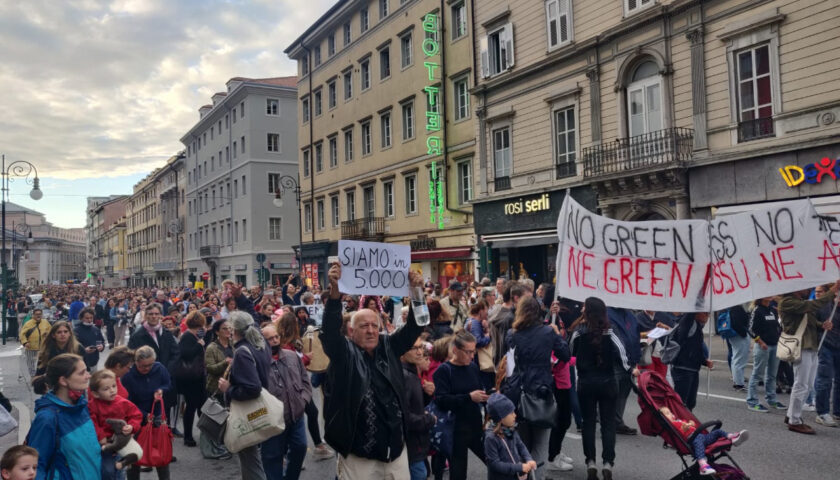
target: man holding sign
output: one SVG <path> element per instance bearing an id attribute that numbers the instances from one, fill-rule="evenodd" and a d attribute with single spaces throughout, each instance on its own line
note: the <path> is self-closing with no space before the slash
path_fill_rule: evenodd
<path id="1" fill-rule="evenodd" d="M 370 309 L 361 309 L 354 313 L 347 328 L 347 338 L 341 332 L 342 321 L 341 286 L 346 284 L 342 273 L 349 273 L 349 282 L 354 293 L 378 294 L 391 292 L 396 288 L 393 279 L 401 273 L 405 277 L 404 286 L 407 293 L 408 285 L 422 287 L 422 276 L 413 272 L 409 273 L 407 262 L 404 270 L 396 268 L 388 269 L 393 251 L 383 253 L 380 247 L 363 247 L 355 249 L 340 242 L 338 259 L 352 268 L 349 272 L 336 262 L 328 272 L 329 294 L 324 311 L 321 341 L 330 361 L 324 386 L 324 410 L 326 441 L 340 454 L 337 466 L 339 480 L 380 479 L 409 480 L 408 460 L 404 439 L 407 429 L 405 415 L 404 382 L 400 357 L 411 349 L 423 329 L 415 323 L 413 311 L 409 311 L 405 326 L 390 336 L 379 334 L 379 315 Z M 385 271 L 391 271 L 388 285 L 375 287 L 371 283 L 381 284 Z M 367 285 L 361 292 L 357 289 L 360 281 Z"/>

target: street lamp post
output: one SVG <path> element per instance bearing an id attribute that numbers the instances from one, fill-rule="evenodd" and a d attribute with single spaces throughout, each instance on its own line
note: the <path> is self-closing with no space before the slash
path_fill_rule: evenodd
<path id="1" fill-rule="evenodd" d="M 301 191 L 298 173 L 298 179 L 289 175 L 285 175 L 279 178 L 279 188 L 275 188 L 275 196 L 273 203 L 276 207 L 281 208 L 283 205 L 283 196 L 287 189 L 288 190 L 292 191 L 295 195 L 299 216 L 299 236 L 298 249 L 300 257 L 298 267 L 302 272 L 303 266 L 302 237 L 303 227 L 301 224 L 302 219 L 301 208 Z"/>
<path id="2" fill-rule="evenodd" d="M 33 185 L 29 196 L 34 200 L 40 200 L 44 194 L 40 189 L 40 181 L 38 175 L 37 168 L 30 162 L 19 160 L 6 165 L 4 154 L 0 161 L 0 205 L 0 220 L 2 231 L 2 264 L 0 264 L 0 274 L 3 280 L 2 299 L 2 344 L 6 345 L 8 324 L 7 313 L 8 303 L 7 288 L 8 272 L 6 238 L 6 205 L 11 177 L 20 177 L 25 179 L 26 183 Z"/>

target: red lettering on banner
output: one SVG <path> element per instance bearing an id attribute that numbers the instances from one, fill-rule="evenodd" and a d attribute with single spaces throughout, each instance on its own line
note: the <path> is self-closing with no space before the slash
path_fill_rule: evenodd
<path id="1" fill-rule="evenodd" d="M 633 293 L 633 281 L 630 277 L 633 275 L 633 261 L 626 257 L 622 257 L 618 260 L 621 265 L 621 293 L 628 293 L 624 288 L 624 285 L 627 284 L 627 289 L 631 291 L 629 293 Z"/>
<path id="2" fill-rule="evenodd" d="M 610 293 L 615 294 L 619 293 L 619 284 L 618 279 L 614 276 L 609 275 L 608 271 L 611 264 L 615 264 L 616 260 L 612 258 L 610 258 L 604 261 L 604 273 L 603 277 L 604 279 L 605 289 Z M 612 284 L 613 288 L 610 288 Z"/>
<path id="3" fill-rule="evenodd" d="M 663 277 L 656 277 L 655 270 L 657 265 L 665 265 L 669 262 L 662 260 L 655 259 L 650 261 L 650 291 L 652 296 L 659 297 L 665 296 L 661 293 L 658 293 L 656 289 L 657 284 Z"/>
<path id="4" fill-rule="evenodd" d="M 764 253 L 760 253 L 761 258 L 764 265 L 767 281 L 771 282 L 775 279 L 771 278 L 771 270 L 779 280 L 788 280 L 802 278 L 802 274 L 797 271 L 795 275 L 788 274 L 787 266 L 795 264 L 795 261 L 785 261 L 782 255 L 785 250 L 794 249 L 793 245 L 789 245 L 784 247 L 779 247 L 771 251 L 771 258 L 772 262 L 768 260 Z"/>
<path id="5" fill-rule="evenodd" d="M 713 283 L 714 293 L 718 294 L 725 293 L 729 294 L 735 291 L 736 287 L 742 289 L 747 288 L 750 284 L 749 274 L 744 259 L 739 259 L 744 271 L 744 284 L 736 269 L 735 264 L 722 260 L 712 265 L 714 278 L 720 281 L 719 287 Z M 729 287 L 727 289 L 723 280 L 724 279 L 728 280 Z"/>
<path id="6" fill-rule="evenodd" d="M 670 298 L 674 296 L 674 292 L 675 282 L 678 282 L 681 290 L 681 295 L 684 299 L 687 296 L 691 275 L 693 268 L 693 264 L 689 264 L 684 278 L 683 277 L 676 262 L 672 262 L 670 287 L 669 294 Z"/>
<path id="7" fill-rule="evenodd" d="M 591 266 L 588 261 L 595 256 L 591 253 L 578 250 L 576 252 L 575 248 L 570 246 L 569 257 L 569 265 L 567 274 L 569 287 L 572 287 L 572 276 L 574 276 L 575 285 L 595 290 L 595 287 L 587 283 L 586 278 L 587 272 L 591 271 Z"/>
<path id="8" fill-rule="evenodd" d="M 643 290 L 640 286 L 640 280 L 644 280 L 641 274 L 642 269 L 640 266 L 641 263 L 647 262 L 647 260 L 641 258 L 637 258 L 635 262 L 635 293 L 641 296 L 646 296 L 649 294 Z"/>
<path id="9" fill-rule="evenodd" d="M 826 261 L 829 260 L 833 261 L 835 263 L 836 267 L 840 269 L 840 253 L 835 253 L 835 249 L 840 245 L 836 244 L 832 244 L 830 245 L 828 241 L 824 239 L 823 244 L 824 249 L 823 256 L 819 257 L 822 262 L 822 271 L 826 271 Z"/>

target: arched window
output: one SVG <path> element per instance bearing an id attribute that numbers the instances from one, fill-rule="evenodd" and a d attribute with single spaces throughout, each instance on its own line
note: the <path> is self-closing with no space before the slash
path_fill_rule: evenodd
<path id="1" fill-rule="evenodd" d="M 631 82 L 627 88 L 628 116 L 629 136 L 635 136 L 661 130 L 663 122 L 662 115 L 661 79 L 657 64 L 651 60 L 646 60 L 635 67 L 630 77 Z"/>

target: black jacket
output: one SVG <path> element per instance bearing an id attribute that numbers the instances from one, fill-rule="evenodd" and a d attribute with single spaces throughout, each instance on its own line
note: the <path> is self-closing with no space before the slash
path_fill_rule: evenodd
<path id="1" fill-rule="evenodd" d="M 174 367 L 180 356 L 180 351 L 178 343 L 175 337 L 166 328 L 162 328 L 158 336 L 157 343 L 142 325 L 130 336 L 128 346 L 130 349 L 135 350 L 142 346 L 149 346 L 156 352 L 156 361 L 165 366 L 170 374 L 174 371 Z"/>
<path id="2" fill-rule="evenodd" d="M 567 343 L 562 336 L 555 333 L 551 327 L 543 325 L 534 325 L 520 331 L 509 330 L 506 337 L 506 345 L 510 348 L 514 348 L 515 366 L 514 375 L 521 375 L 520 382 L 524 389 L 529 392 L 533 392 L 544 386 L 553 391 L 554 382 L 551 359 L 552 352 L 561 361 L 566 362 L 570 360 L 570 351 Z"/>
<path id="3" fill-rule="evenodd" d="M 337 452 L 346 457 L 350 452 L 353 442 L 362 398 L 371 383 L 366 360 L 362 356 L 367 354 L 341 333 L 342 319 L 342 306 L 340 300 L 330 299 L 326 302 L 323 317 L 323 324 L 320 336 L 324 351 L 330 359 L 324 390 L 325 439 Z M 409 309 L 407 324 L 391 335 L 380 335 L 378 345 L 374 352 L 375 362 L 381 373 L 385 376 L 397 395 L 403 412 L 408 411 L 402 393 L 404 389 L 403 368 L 399 358 L 410 349 L 422 331 L 422 327 L 416 324 L 413 314 Z M 405 415 L 403 415 L 403 432 L 408 431 Z"/>
<path id="4" fill-rule="evenodd" d="M 682 316 L 674 333 L 675 339 L 680 346 L 680 351 L 673 363 L 672 367 L 686 370 L 699 371 L 705 360 L 703 333 L 703 327 L 696 323 L 694 313 L 687 313 Z"/>
<path id="5" fill-rule="evenodd" d="M 97 347 L 97 341 L 102 342 L 104 346 L 105 341 L 100 328 L 92 324 L 79 324 L 75 329 L 74 333 L 79 343 L 83 347 Z M 92 353 L 85 353 L 83 357 L 86 365 L 89 368 L 96 366 L 99 360 L 99 350 Z"/>
<path id="6" fill-rule="evenodd" d="M 229 380 L 231 385 L 225 393 L 226 401 L 236 400 L 241 401 L 254 399 L 260 396 L 263 388 L 268 389 L 269 385 L 269 371 L 271 364 L 270 346 L 266 342 L 261 350 L 256 348 L 244 338 L 235 344 Z"/>
<path id="7" fill-rule="evenodd" d="M 405 413 L 407 428 L 405 433 L 408 459 L 409 463 L 421 461 L 428 455 L 430 443 L 430 431 L 435 422 L 434 417 L 425 411 L 424 404 L 424 398 L 421 381 L 417 373 L 417 367 L 412 364 L 403 363 L 405 405 L 406 409 Z"/>
<path id="8" fill-rule="evenodd" d="M 750 320 L 750 315 L 739 304 L 730 308 L 729 311 L 730 321 L 732 329 L 737 333 L 737 335 L 743 338 L 747 336 Z"/>
<path id="9" fill-rule="evenodd" d="M 750 317 L 749 324 L 749 333 L 752 338 L 760 338 L 763 342 L 769 346 L 773 346 L 777 345 L 781 330 L 781 325 L 776 314 L 768 307 L 757 304 Z"/>

